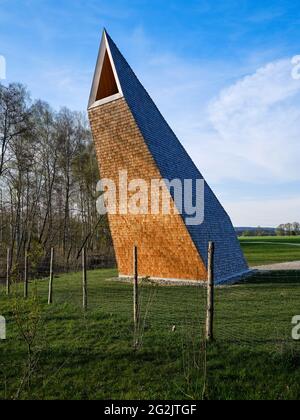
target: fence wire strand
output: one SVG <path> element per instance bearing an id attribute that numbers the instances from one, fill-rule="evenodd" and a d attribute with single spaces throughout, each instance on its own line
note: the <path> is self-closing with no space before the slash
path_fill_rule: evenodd
<path id="1" fill-rule="evenodd" d="M 248 346 L 276 346 L 291 340 L 291 317 L 299 312 L 300 290 L 300 273 L 296 271 L 265 271 L 255 273 L 240 280 L 238 284 L 227 286 L 216 286 L 215 291 L 215 310 L 214 337 L 221 342 L 231 344 L 244 344 Z M 140 292 L 139 297 L 140 317 L 143 323 L 143 334 L 151 333 L 151 328 L 164 328 L 168 331 L 176 330 L 185 333 L 189 331 L 201 335 L 205 327 L 207 291 L 205 286 L 174 286 L 150 283 L 144 280 L 139 287 Z M 120 282 L 115 271 L 112 279 L 111 271 L 89 270 L 88 275 L 88 311 L 100 311 L 111 317 L 132 322 L 133 300 L 132 285 L 128 282 Z M 82 303 L 82 272 L 81 257 L 71 266 L 65 266 L 57 258 L 54 263 L 53 302 L 57 305 L 67 304 L 80 307 Z M 29 255 L 28 275 L 30 288 L 35 284 L 40 298 L 45 302 L 48 296 L 48 286 L 50 271 L 50 258 L 46 255 L 32 262 Z M 1 269 L 0 267 L 1 295 L 5 295 L 6 267 L 6 253 L 2 251 L 0 255 Z M 11 281 L 21 284 L 24 278 L 24 262 L 11 269 Z M 92 266 L 91 257 L 87 259 L 87 268 Z"/>

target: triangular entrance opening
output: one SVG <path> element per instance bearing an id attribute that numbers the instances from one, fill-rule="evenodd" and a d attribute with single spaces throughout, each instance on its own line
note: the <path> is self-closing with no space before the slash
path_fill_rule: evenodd
<path id="1" fill-rule="evenodd" d="M 104 104 L 111 101 L 121 98 L 123 95 L 122 90 L 115 67 L 106 34 L 105 30 L 102 39 L 99 53 L 94 77 L 93 84 L 90 96 L 89 104 L 89 108 Z"/>
<path id="2" fill-rule="evenodd" d="M 109 56 L 107 51 L 106 50 L 105 54 L 102 70 L 98 89 L 96 97 L 96 101 L 98 101 L 109 97 L 119 93 L 118 87 L 115 78 L 110 60 Z"/>

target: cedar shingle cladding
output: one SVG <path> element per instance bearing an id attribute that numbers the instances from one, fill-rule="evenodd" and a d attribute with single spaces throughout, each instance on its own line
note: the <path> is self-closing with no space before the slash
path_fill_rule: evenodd
<path id="1" fill-rule="evenodd" d="M 179 179 L 190 179 L 195 180 L 203 177 L 150 97 L 111 38 L 107 35 L 108 42 L 125 99 L 134 118 L 139 128 L 143 138 L 163 178 L 168 180 Z M 215 241 L 215 275 L 217 283 L 225 283 L 237 276 L 249 271 L 248 267 L 231 221 L 226 212 L 207 183 L 205 181 L 205 219 L 201 226 L 187 226 L 188 231 L 206 266 L 207 264 L 208 241 Z M 190 215 L 182 214 L 184 220 Z M 199 139 L 199 148 L 201 148 L 201 139 Z"/>
<path id="2" fill-rule="evenodd" d="M 165 215 L 128 215 L 124 216 L 118 215 L 108 215 L 120 274 L 128 276 L 133 274 L 132 254 L 133 246 L 137 245 L 139 249 L 139 275 L 144 276 L 149 276 L 158 278 L 173 279 L 202 280 L 206 279 L 206 268 L 193 242 L 181 216 L 177 214 Z M 119 170 L 128 170 L 128 181 L 141 178 L 147 181 L 149 188 L 152 179 L 162 179 L 161 175 L 154 160 L 147 147 L 127 104 L 124 98 L 113 102 L 90 109 L 89 114 L 102 179 L 107 178 L 114 180 L 118 186 Z"/>
<path id="3" fill-rule="evenodd" d="M 225 283 L 245 273 L 249 270 L 231 221 L 224 209 L 205 181 L 205 222 L 197 226 L 186 226 L 184 221 L 190 216 L 184 213 L 170 218 L 153 216 L 110 216 L 110 223 L 119 266 L 120 274 L 132 275 L 132 247 L 135 242 L 139 246 L 140 260 L 140 274 L 154 277 L 186 279 L 205 279 L 206 273 L 208 241 L 215 241 L 215 278 L 217 283 Z M 197 180 L 203 177 L 120 52 L 110 37 L 105 34 L 124 99 L 93 108 L 89 111 L 102 177 L 116 178 L 120 169 L 128 169 L 135 179 L 139 177 L 150 181 L 151 177 L 170 180 L 179 179 L 183 182 L 186 179 Z"/>

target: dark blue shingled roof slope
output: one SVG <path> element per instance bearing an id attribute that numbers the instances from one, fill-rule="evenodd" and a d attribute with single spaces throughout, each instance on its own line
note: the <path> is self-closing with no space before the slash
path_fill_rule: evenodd
<path id="1" fill-rule="evenodd" d="M 111 38 L 107 35 L 109 45 L 124 96 L 148 147 L 158 167 L 163 178 L 168 180 L 179 179 L 190 179 L 194 180 L 203 178 L 197 168 L 156 106 Z M 216 283 L 226 283 L 249 270 L 232 224 L 229 217 L 206 182 L 205 183 L 205 216 L 203 224 L 196 226 L 186 226 L 203 260 L 207 263 L 208 241 L 214 241 L 216 246 L 215 267 Z M 182 214 L 184 220 L 190 215 Z"/>

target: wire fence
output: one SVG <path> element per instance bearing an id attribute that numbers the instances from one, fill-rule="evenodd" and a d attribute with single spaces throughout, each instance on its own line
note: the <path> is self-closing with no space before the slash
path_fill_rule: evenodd
<path id="1" fill-rule="evenodd" d="M 18 282 L 23 281 L 26 261 L 26 254 L 19 256 L 12 255 L 11 250 L 0 247 L 0 284 L 5 284 L 8 270 L 13 282 Z M 48 251 L 41 254 L 36 254 L 33 252 L 28 252 L 28 275 L 31 280 L 45 279 L 49 275 L 51 260 L 51 248 Z M 72 273 L 80 271 L 82 267 L 81 252 L 70 260 L 69 260 L 58 250 L 54 249 L 55 255 L 53 270 L 56 275 L 67 273 Z M 110 268 L 114 268 L 116 265 L 115 257 L 111 256 L 89 253 L 87 260 L 87 270 L 92 270 Z"/>
<path id="2" fill-rule="evenodd" d="M 292 319 L 300 313 L 300 271 L 257 271 L 231 286 L 217 286 L 213 288 L 213 313 L 209 313 L 209 297 L 212 293 L 207 284 L 189 285 L 179 285 L 154 282 L 147 278 L 138 278 L 138 288 L 136 292 L 133 280 L 119 280 L 116 268 L 88 270 L 91 263 L 89 253 L 66 272 L 61 270 L 61 264 L 57 262 L 54 251 L 53 277 L 51 274 L 51 258 L 43 259 L 44 263 L 32 264 L 29 253 L 27 264 L 27 277 L 25 263 L 9 273 L 11 283 L 10 294 L 7 298 L 7 266 L 1 266 L 2 280 L 0 287 L 0 308 L 5 304 L 10 331 L 14 330 L 13 340 L 6 345 L 13 351 L 20 341 L 17 324 L 23 328 L 23 342 L 35 336 L 35 351 L 25 363 L 39 363 L 39 357 L 45 354 L 46 360 L 40 368 L 46 377 L 61 370 L 61 381 L 66 381 L 64 370 L 65 365 L 74 367 L 74 358 L 84 365 L 99 359 L 99 366 L 106 359 L 117 366 L 109 365 L 108 371 L 121 369 L 120 364 L 124 356 L 134 378 L 134 371 L 144 365 L 159 370 L 161 365 L 175 373 L 180 385 L 179 395 L 192 399 L 207 399 L 212 388 L 210 380 L 217 367 L 234 369 L 235 354 L 246 355 L 252 361 L 264 354 L 267 358 L 274 354 L 284 356 L 297 353 L 298 343 L 292 339 Z M 12 378 L 10 385 L 10 394 L 16 399 L 27 394 L 23 386 L 16 386 Z M 0 373 L 5 378 L 10 375 L 9 364 L 0 361 Z M 21 384 L 30 382 L 35 373 L 25 371 Z M 28 386 L 28 397 L 31 389 L 39 396 L 40 380 L 36 375 L 37 386 Z M 24 360 L 10 358 L 13 366 L 21 366 Z M 26 276 L 28 280 L 28 299 L 24 298 Z M 212 331 L 208 334 L 208 319 L 212 316 Z M 212 335 L 214 339 L 214 345 L 210 347 L 207 339 Z M 52 298 L 49 302 L 50 278 L 52 282 Z M 88 378 L 91 373 L 82 373 Z M 226 360 L 226 354 L 233 356 Z M 15 374 L 18 379 L 18 367 Z M 123 366 L 125 375 L 127 367 Z M 10 357 L 7 350 L 6 357 Z"/>
<path id="3" fill-rule="evenodd" d="M 214 337 L 218 342 L 230 345 L 234 344 L 275 349 L 279 349 L 288 344 L 292 344 L 291 325 L 292 318 L 300 313 L 300 271 L 256 271 L 253 275 L 242 278 L 236 285 L 215 287 L 214 314 Z M 145 338 L 159 328 L 168 333 L 172 332 L 193 335 L 201 339 L 205 336 L 207 316 L 207 285 L 189 286 L 164 285 L 163 283 L 155 283 L 148 279 L 140 279 L 138 301 L 139 319 L 135 332 Z M 112 261 L 102 261 L 103 266 L 110 266 L 112 269 L 90 270 L 94 266 L 95 256 L 87 254 L 85 270 L 87 270 L 87 294 L 86 303 L 88 311 L 93 312 L 99 311 L 113 319 L 125 321 L 127 328 L 133 328 L 134 318 L 134 291 L 131 281 L 120 281 Z M 82 258 L 78 259 L 72 266 L 65 267 L 56 255 L 53 266 L 53 305 L 69 305 L 82 309 L 83 297 L 83 274 Z M 49 281 L 51 269 L 51 258 L 50 254 L 37 261 L 32 261 L 29 253 L 27 272 L 29 295 L 34 289 L 43 302 L 47 303 L 49 296 Z M 26 257 L 23 264 L 9 268 L 10 283 L 16 285 L 19 295 L 23 294 L 23 287 L 26 276 Z M 1 277 L 0 296 L 7 294 L 7 256 L 1 254 Z"/>
<path id="4" fill-rule="evenodd" d="M 292 318 L 300 313 L 300 271 L 257 271 L 252 276 L 241 279 L 237 285 L 216 288 L 215 329 L 217 334 L 218 340 L 228 343 L 246 344 L 249 347 L 262 347 L 275 350 L 277 349 L 281 350 L 284 346 L 293 344 L 292 335 Z"/>

